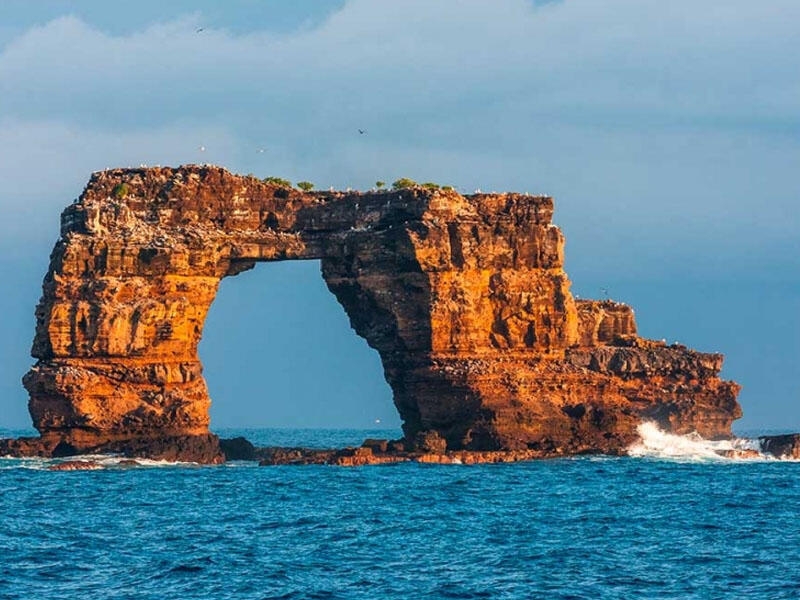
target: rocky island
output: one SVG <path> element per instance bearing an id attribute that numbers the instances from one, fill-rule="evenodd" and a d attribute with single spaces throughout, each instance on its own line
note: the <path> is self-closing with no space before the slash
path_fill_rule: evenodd
<path id="1" fill-rule="evenodd" d="M 638 337 L 633 309 L 616 301 L 575 300 L 564 268 L 564 236 L 552 222 L 553 198 L 512 193 L 462 195 L 451 189 L 413 188 L 370 192 L 306 192 L 206 165 L 175 168 L 113 169 L 93 174 L 81 196 L 61 214 L 61 236 L 54 248 L 38 308 L 32 354 L 37 361 L 24 378 L 32 420 L 41 437 L 0 441 L 0 454 L 62 456 L 86 453 L 109 453 L 211 463 L 253 452 L 243 444 L 222 443 L 209 430 L 209 397 L 197 351 L 207 313 L 222 278 L 235 275 L 263 261 L 321 259 L 322 277 L 349 317 L 353 329 L 379 353 L 403 426 L 404 439 L 325 454 L 283 449 L 264 450 L 257 456 L 268 462 L 329 462 L 357 464 L 414 458 L 442 462 L 512 460 L 591 453 L 621 454 L 637 437 L 637 426 L 648 420 L 673 433 L 697 432 L 706 438 L 730 438 L 732 422 L 742 414 L 736 398 L 740 386 L 717 377 L 724 357 Z"/>

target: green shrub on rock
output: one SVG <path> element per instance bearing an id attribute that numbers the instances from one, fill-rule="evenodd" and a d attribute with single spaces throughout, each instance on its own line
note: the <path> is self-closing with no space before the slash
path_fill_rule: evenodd
<path id="1" fill-rule="evenodd" d="M 127 196 L 130 192 L 129 186 L 125 183 L 120 183 L 115 186 L 112 191 L 113 197 L 117 199 L 121 199 Z"/>
<path id="2" fill-rule="evenodd" d="M 409 178 L 400 178 L 392 183 L 392 188 L 396 190 L 413 188 L 417 186 L 417 182 Z"/>
<path id="3" fill-rule="evenodd" d="M 279 177 L 270 176 L 272 177 L 267 177 L 262 180 L 264 183 L 290 188 L 292 185 L 290 181 Z"/>

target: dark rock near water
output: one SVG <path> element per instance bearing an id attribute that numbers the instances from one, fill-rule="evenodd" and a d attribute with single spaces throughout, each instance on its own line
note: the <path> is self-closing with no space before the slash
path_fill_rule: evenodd
<path id="1" fill-rule="evenodd" d="M 145 458 L 170 462 L 192 462 L 204 464 L 218 464 L 224 462 L 225 458 L 220 448 L 218 436 L 212 434 L 190 435 L 155 436 L 100 440 L 96 435 L 83 438 L 72 436 L 70 443 L 51 434 L 35 438 L 5 439 L 0 440 L 0 455 L 25 456 L 38 456 L 52 458 L 91 454 L 119 455 L 131 458 Z"/>
<path id="2" fill-rule="evenodd" d="M 389 444 L 388 440 L 380 439 L 367 439 L 362 443 L 362 447 L 370 448 L 374 453 L 384 453 L 388 452 Z"/>
<path id="3" fill-rule="evenodd" d="M 778 458 L 793 459 L 800 459 L 800 433 L 784 434 L 786 435 L 764 436 L 758 438 L 763 452 L 768 453 Z"/>
<path id="4" fill-rule="evenodd" d="M 256 447 L 244 437 L 237 437 L 228 439 L 222 438 L 219 441 L 220 447 L 227 461 L 236 460 L 252 461 L 257 460 L 257 456 Z"/>

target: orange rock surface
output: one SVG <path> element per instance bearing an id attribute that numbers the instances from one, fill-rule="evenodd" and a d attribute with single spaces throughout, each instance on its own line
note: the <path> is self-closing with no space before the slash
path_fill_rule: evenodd
<path id="1" fill-rule="evenodd" d="M 448 451 L 509 451 L 540 456 L 592 452 L 620 452 L 637 437 L 636 426 L 643 420 L 655 420 L 669 432 L 695 431 L 706 437 L 729 437 L 731 422 L 740 416 L 736 384 L 718 379 L 723 357 L 637 338 L 633 310 L 614 301 L 575 301 L 563 266 L 564 237 L 551 220 L 554 202 L 548 197 L 507 193 L 463 196 L 454 191 L 411 189 L 386 192 L 303 192 L 270 184 L 207 165 L 178 168 L 118 169 L 95 173 L 80 198 L 63 212 L 61 236 L 53 251 L 39 306 L 32 353 L 38 362 L 23 379 L 30 396 L 29 408 L 46 454 L 59 445 L 81 451 L 134 446 L 146 454 L 148 440 L 183 440 L 184 458 L 213 462 L 222 458 L 214 437 L 208 434 L 210 400 L 197 353 L 205 318 L 221 279 L 250 268 L 258 261 L 321 259 L 323 279 L 345 309 L 356 332 L 379 352 L 408 443 L 431 431 L 443 439 Z"/>

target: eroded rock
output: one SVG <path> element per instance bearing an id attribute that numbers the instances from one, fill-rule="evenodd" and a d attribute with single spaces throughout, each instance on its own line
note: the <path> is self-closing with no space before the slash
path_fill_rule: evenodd
<path id="1" fill-rule="evenodd" d="M 75 461 L 67 461 L 49 466 L 47 470 L 52 471 L 68 471 L 91 470 L 99 470 L 103 468 L 101 464 L 95 461 L 81 460 Z"/>
<path id="2" fill-rule="evenodd" d="M 669 432 L 695 431 L 712 438 L 729 437 L 731 422 L 740 416 L 737 384 L 718 379 L 723 357 L 638 338 L 632 308 L 612 301 L 574 300 L 563 264 L 564 238 L 552 221 L 553 201 L 548 197 L 506 193 L 463 196 L 452 190 L 411 189 L 387 192 L 304 192 L 277 186 L 210 166 L 187 166 L 179 168 L 117 169 L 95 173 L 80 198 L 63 212 L 61 232 L 44 282 L 32 352 L 37 362 L 24 378 L 34 425 L 43 435 L 38 442 L 3 442 L 0 447 L 35 453 L 105 451 L 175 460 L 218 462 L 224 456 L 216 437 L 208 433 L 210 401 L 197 351 L 206 315 L 221 279 L 241 272 L 264 260 L 321 259 L 323 279 L 345 309 L 356 332 L 378 351 L 402 421 L 406 447 L 442 456 L 445 451 L 507 452 L 520 457 L 599 452 L 620 453 L 637 437 L 636 428 L 643 419 L 655 420 Z M 308 460 L 301 450 L 288 457 L 282 449 L 281 462 Z M 357 454 L 336 458 L 362 460 Z"/>
<path id="3" fill-rule="evenodd" d="M 220 439 L 219 442 L 221 450 L 227 461 L 238 460 L 252 461 L 257 459 L 257 448 L 249 441 L 243 437 L 237 437 L 228 439 Z"/>
<path id="4" fill-rule="evenodd" d="M 762 451 L 778 458 L 787 459 L 800 459 L 800 434 L 795 433 L 793 434 L 763 436 L 759 438 Z"/>

